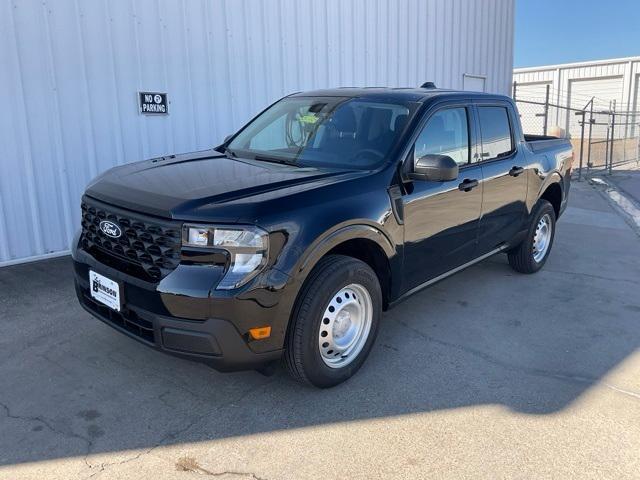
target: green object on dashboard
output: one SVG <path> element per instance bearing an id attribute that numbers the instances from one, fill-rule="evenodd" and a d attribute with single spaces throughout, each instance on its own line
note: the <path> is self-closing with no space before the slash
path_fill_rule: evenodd
<path id="1" fill-rule="evenodd" d="M 308 115 L 303 115 L 299 117 L 299 120 L 303 123 L 314 124 L 318 121 L 318 117 L 314 115 L 310 114 L 306 114 Z"/>

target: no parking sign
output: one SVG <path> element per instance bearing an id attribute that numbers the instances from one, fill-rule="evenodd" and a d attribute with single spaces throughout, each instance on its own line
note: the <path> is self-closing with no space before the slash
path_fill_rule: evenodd
<path id="1" fill-rule="evenodd" d="M 152 92 L 139 92 L 139 106 L 141 114 L 158 115 L 164 115 L 168 114 L 168 106 L 167 95 L 166 93 Z"/>

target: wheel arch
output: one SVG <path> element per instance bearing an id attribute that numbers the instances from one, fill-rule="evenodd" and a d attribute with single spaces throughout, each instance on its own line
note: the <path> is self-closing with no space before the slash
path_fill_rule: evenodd
<path id="1" fill-rule="evenodd" d="M 540 194 L 538 198 L 547 200 L 553 206 L 555 213 L 557 219 L 560 215 L 563 195 L 561 179 L 555 174 L 551 181 L 546 183 L 542 188 Z"/>
<path id="2" fill-rule="evenodd" d="M 383 294 L 383 302 L 385 310 L 388 305 L 391 293 L 392 269 L 392 259 L 396 256 L 397 252 L 395 247 L 387 235 L 380 229 L 368 224 L 352 224 L 335 229 L 324 235 L 310 246 L 302 257 L 296 270 L 296 276 L 301 288 L 310 273 L 318 262 L 327 255 L 336 254 L 348 256 L 359 259 L 371 267 L 378 277 Z"/>
<path id="3" fill-rule="evenodd" d="M 382 248 L 376 243 L 369 239 L 358 238 L 345 241 L 337 245 L 326 253 L 325 256 L 334 254 L 343 255 L 355 258 L 362 261 L 370 267 L 376 274 L 378 278 L 382 292 L 383 300 L 383 309 L 387 309 L 390 301 L 391 281 L 392 276 L 390 262 Z"/>

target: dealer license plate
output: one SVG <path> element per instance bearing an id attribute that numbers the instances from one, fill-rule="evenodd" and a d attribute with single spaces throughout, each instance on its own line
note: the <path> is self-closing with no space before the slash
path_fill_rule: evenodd
<path id="1" fill-rule="evenodd" d="M 121 307 L 120 298 L 120 287 L 117 282 L 95 272 L 90 270 L 89 275 L 91 297 L 101 303 L 119 312 Z"/>

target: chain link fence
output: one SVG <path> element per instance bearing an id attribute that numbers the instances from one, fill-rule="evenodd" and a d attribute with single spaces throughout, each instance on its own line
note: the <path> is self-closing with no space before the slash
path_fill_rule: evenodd
<path id="1" fill-rule="evenodd" d="M 524 132 L 528 134 L 549 135 L 558 127 L 565 130 L 573 145 L 577 160 L 574 164 L 574 171 L 579 177 L 593 173 L 611 173 L 614 168 L 636 168 L 640 166 L 640 111 L 632 109 L 627 105 L 616 104 L 616 102 L 582 95 L 571 96 L 565 92 L 556 91 L 549 85 L 544 85 L 537 89 L 518 90 L 518 84 L 514 81 L 512 94 L 518 109 Z"/>

